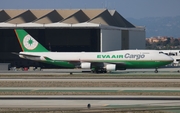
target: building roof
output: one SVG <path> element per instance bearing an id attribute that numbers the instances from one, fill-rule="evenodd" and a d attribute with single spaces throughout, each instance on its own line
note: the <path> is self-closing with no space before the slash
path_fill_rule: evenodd
<path id="1" fill-rule="evenodd" d="M 6 25 L 6 24 L 10 26 L 15 25 L 20 27 L 21 26 L 27 25 L 28 26 L 36 26 L 53 25 L 53 23 L 57 23 L 54 25 L 60 24 L 58 25 L 74 24 L 87 23 L 91 23 L 105 25 L 119 27 L 131 28 L 135 28 L 135 26 L 129 22 L 119 14 L 116 10 L 100 9 L 51 9 L 45 10 L 47 9 L 41 10 L 36 9 L 20 10 L 10 10 L 6 9 L 4 10 L 0 10 L 0 25 Z"/>

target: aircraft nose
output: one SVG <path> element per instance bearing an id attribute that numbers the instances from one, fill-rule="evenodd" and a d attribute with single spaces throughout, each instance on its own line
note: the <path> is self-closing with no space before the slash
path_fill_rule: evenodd
<path id="1" fill-rule="evenodd" d="M 171 64 L 174 60 L 172 57 L 168 56 L 167 57 L 167 61 L 171 62 Z"/>

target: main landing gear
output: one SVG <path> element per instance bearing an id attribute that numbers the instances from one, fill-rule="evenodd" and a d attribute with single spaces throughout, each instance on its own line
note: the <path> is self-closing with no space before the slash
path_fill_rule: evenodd
<path id="1" fill-rule="evenodd" d="M 94 68 L 90 71 L 93 73 L 107 73 L 107 70 L 104 68 Z"/>
<path id="2" fill-rule="evenodd" d="M 158 73 L 158 68 L 155 68 L 155 71 L 153 72 Z"/>

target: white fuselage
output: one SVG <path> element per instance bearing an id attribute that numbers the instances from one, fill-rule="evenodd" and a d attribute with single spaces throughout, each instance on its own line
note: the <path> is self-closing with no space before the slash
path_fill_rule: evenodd
<path id="1" fill-rule="evenodd" d="M 92 62 L 90 61 L 96 62 L 100 62 L 108 60 L 114 61 L 113 60 L 117 61 L 116 63 L 118 63 L 118 61 L 124 60 L 137 60 L 146 61 L 153 60 L 157 61 L 166 60 L 172 60 L 172 58 L 168 56 L 163 54 L 159 54 L 159 52 L 158 51 L 150 50 L 121 50 L 121 51 L 103 52 L 20 52 L 21 54 L 37 56 L 42 56 L 41 60 L 45 60 L 43 57 L 47 57 L 54 60 L 71 61 Z"/>

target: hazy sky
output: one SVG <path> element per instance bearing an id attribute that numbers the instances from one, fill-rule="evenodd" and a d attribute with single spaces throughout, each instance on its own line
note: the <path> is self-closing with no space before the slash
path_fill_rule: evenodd
<path id="1" fill-rule="evenodd" d="M 129 17 L 135 18 L 152 17 L 159 17 L 176 16 L 180 15 L 180 0 L 0 0 L 0 9 L 94 9 L 94 8 L 98 9 L 103 8 L 114 9 L 118 11 L 122 16 L 126 18 Z"/>

